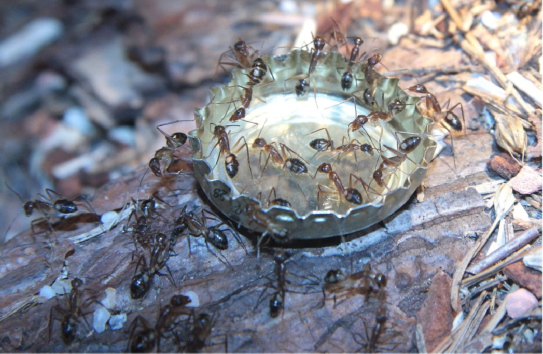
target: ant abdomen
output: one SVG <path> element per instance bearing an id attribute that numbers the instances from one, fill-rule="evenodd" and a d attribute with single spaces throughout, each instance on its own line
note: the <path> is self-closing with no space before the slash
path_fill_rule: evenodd
<path id="1" fill-rule="evenodd" d="M 228 240 L 226 234 L 223 230 L 220 229 L 210 228 L 210 234 L 208 240 L 213 246 L 220 250 L 224 250 L 228 249 Z"/>
<path id="2" fill-rule="evenodd" d="M 296 174 L 303 174 L 308 172 L 308 170 L 304 163 L 300 160 L 296 158 L 288 158 L 285 162 L 285 167 L 289 169 L 289 171 L 290 171 Z"/>
<path id="3" fill-rule="evenodd" d="M 78 209 L 75 203 L 66 199 L 60 199 L 54 203 L 54 209 L 63 214 L 70 214 L 74 213 L 78 211 Z"/>
<path id="4" fill-rule="evenodd" d="M 134 276 L 130 285 L 130 291 L 132 299 L 138 299 L 143 297 L 150 289 L 151 283 L 149 274 L 147 272 L 143 272 Z"/>
<path id="5" fill-rule="evenodd" d="M 275 292 L 270 300 L 269 307 L 269 309 L 270 317 L 275 318 L 277 317 L 283 308 L 284 305 L 283 298 L 279 292 Z"/>
<path id="6" fill-rule="evenodd" d="M 350 72 L 346 72 L 342 75 L 341 82 L 341 86 L 344 91 L 345 91 L 349 90 L 352 86 L 353 80 L 354 78 L 352 73 Z"/>
<path id="7" fill-rule="evenodd" d="M 422 139 L 420 137 L 416 136 L 413 137 L 410 137 L 402 141 L 399 145 L 399 150 L 404 153 L 409 153 L 415 150 L 419 145 Z"/>
<path id="8" fill-rule="evenodd" d="M 239 170 L 239 162 L 234 154 L 229 154 L 225 159 L 225 165 L 226 171 L 229 177 L 232 178 L 236 176 Z"/>
<path id="9" fill-rule="evenodd" d="M 354 204 L 360 205 L 363 203 L 363 199 L 361 193 L 357 190 L 353 188 L 346 188 L 345 195 L 345 199 L 349 202 L 353 203 Z"/>

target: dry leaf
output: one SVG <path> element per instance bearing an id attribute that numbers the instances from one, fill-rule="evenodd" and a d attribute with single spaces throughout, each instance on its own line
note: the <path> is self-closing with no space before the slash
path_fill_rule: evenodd
<path id="1" fill-rule="evenodd" d="M 508 183 L 503 183 L 497 190 L 494 196 L 493 202 L 495 210 L 496 216 L 496 220 L 500 220 L 504 218 L 512 207 L 515 201 L 512 190 Z"/>
<path id="2" fill-rule="evenodd" d="M 495 136 L 498 145 L 510 153 L 515 152 L 522 154 L 524 154 L 527 144 L 527 135 L 523 128 L 521 121 L 518 117 L 499 114 L 495 113 L 494 117 L 496 121 Z"/>
<path id="3" fill-rule="evenodd" d="M 530 268 L 535 269 L 541 272 L 542 270 L 542 251 L 541 246 L 540 246 L 532 248 L 524 257 L 523 260 L 525 266 Z"/>

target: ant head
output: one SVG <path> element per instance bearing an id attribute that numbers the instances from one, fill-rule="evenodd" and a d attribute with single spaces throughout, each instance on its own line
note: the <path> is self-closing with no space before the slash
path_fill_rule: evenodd
<path id="1" fill-rule="evenodd" d="M 158 158 L 154 157 L 149 162 L 149 167 L 155 176 L 160 177 L 162 177 L 162 172 L 160 166 L 160 162 Z"/>
<path id="2" fill-rule="evenodd" d="M 173 134 L 172 133 L 171 137 L 174 141 L 176 143 L 180 146 L 184 145 L 187 140 L 187 136 L 186 134 L 181 132 L 178 132 Z M 172 143 L 172 142 L 167 139 L 167 143 L 168 147 L 174 148 L 177 146 L 170 146 L 175 144 Z"/>
<path id="3" fill-rule="evenodd" d="M 79 278 L 74 278 L 71 282 L 72 287 L 74 288 L 78 288 L 82 286 L 83 285 L 83 281 Z"/>
<path id="4" fill-rule="evenodd" d="M 148 217 L 150 212 L 154 210 L 155 210 L 156 206 L 155 200 L 151 198 L 144 200 L 141 204 L 141 208 L 142 212 L 145 217 Z"/>
<path id="5" fill-rule="evenodd" d="M 353 41 L 355 46 L 360 46 L 364 43 L 363 42 L 362 38 L 358 37 L 353 37 Z"/>
<path id="6" fill-rule="evenodd" d="M 205 328 L 206 328 L 212 324 L 212 317 L 209 315 L 205 313 L 202 313 L 198 315 L 195 320 L 197 327 L 202 329 Z"/>
<path id="7" fill-rule="evenodd" d="M 417 84 L 408 88 L 409 91 L 417 93 L 427 94 L 429 93 L 424 85 L 419 83 L 420 84 Z"/>
<path id="8" fill-rule="evenodd" d="M 66 199 L 60 199 L 55 202 L 54 205 L 55 211 L 56 209 L 59 213 L 66 214 L 71 214 L 77 212 L 78 209 L 75 203 Z"/>
<path id="9" fill-rule="evenodd" d="M 357 123 L 358 123 L 362 125 L 366 124 L 368 121 L 368 117 L 364 115 L 358 115 L 356 119 Z"/>
<path id="10" fill-rule="evenodd" d="M 373 67 L 374 66 L 381 62 L 382 56 L 382 54 L 381 53 L 377 53 L 375 54 L 369 58 L 368 59 L 368 65 Z"/>
<path id="11" fill-rule="evenodd" d="M 191 301 L 190 297 L 183 295 L 175 295 L 171 297 L 170 304 L 174 307 L 178 307 L 183 306 L 191 302 Z"/>
<path id="12" fill-rule="evenodd" d="M 225 127 L 220 125 L 215 125 L 214 132 L 215 135 L 218 135 L 223 133 L 224 131 L 225 133 Z"/>
<path id="13" fill-rule="evenodd" d="M 253 63 L 253 68 L 258 68 L 264 70 L 268 69 L 267 68 L 267 66 L 264 61 L 264 60 L 260 58 L 256 58 Z"/>
<path id="14" fill-rule="evenodd" d="M 267 144 L 264 138 L 256 138 L 253 143 L 252 147 L 255 148 L 262 148 Z"/>
<path id="15" fill-rule="evenodd" d="M 340 270 L 332 270 L 328 271 L 324 279 L 325 283 L 328 284 L 332 284 L 337 283 L 342 280 L 346 278 L 345 277 L 344 273 Z"/>
<path id="16" fill-rule="evenodd" d="M 373 147 L 370 145 L 366 143 L 362 144 L 360 146 L 361 151 L 362 151 L 367 154 L 371 156 L 375 155 L 374 154 L 373 151 Z"/>
<path id="17" fill-rule="evenodd" d="M 384 185 L 383 177 L 383 173 L 381 169 L 377 169 L 373 174 L 373 178 L 379 186 L 383 187 Z"/>
<path id="18" fill-rule="evenodd" d="M 234 46 L 235 51 L 240 52 L 247 50 L 247 46 L 246 42 L 240 39 L 240 40 L 235 43 Z"/>
<path id="19" fill-rule="evenodd" d="M 317 171 L 323 173 L 328 173 L 332 171 L 332 166 L 328 163 L 325 162 L 323 163 L 317 167 Z"/>
<path id="20" fill-rule="evenodd" d="M 167 236 L 165 234 L 161 233 L 157 233 L 155 237 L 157 244 L 161 244 L 165 242 L 167 240 Z"/>
<path id="21" fill-rule="evenodd" d="M 313 41 L 315 50 L 322 50 L 324 47 L 326 43 L 323 37 L 319 36 L 316 36 Z"/>
<path id="22" fill-rule="evenodd" d="M 25 215 L 26 216 L 28 217 L 32 215 L 33 214 L 34 206 L 35 208 L 34 202 L 29 201 L 24 203 L 23 208 Z"/>
<path id="23" fill-rule="evenodd" d="M 375 277 L 375 282 L 380 289 L 383 289 L 385 286 L 386 288 L 387 279 L 386 281 L 386 276 L 382 274 L 376 274 Z"/>

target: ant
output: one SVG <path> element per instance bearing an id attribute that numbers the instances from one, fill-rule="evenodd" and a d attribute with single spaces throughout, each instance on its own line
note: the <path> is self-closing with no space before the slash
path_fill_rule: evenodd
<path id="1" fill-rule="evenodd" d="M 150 243 L 148 239 L 147 233 L 149 230 L 150 222 L 158 217 L 167 222 L 168 220 L 163 217 L 157 210 L 157 202 L 154 200 L 157 199 L 166 204 L 168 204 L 160 198 L 155 193 L 150 199 L 136 200 L 133 197 L 131 202 L 133 207 L 132 211 L 129 216 L 126 226 L 124 228 L 123 232 L 129 231 L 133 233 L 134 240 L 143 247 L 148 247 Z M 135 217 L 135 222 L 130 223 L 132 217 Z M 151 217 L 154 213 L 155 217 Z"/>
<path id="2" fill-rule="evenodd" d="M 190 236 L 198 237 L 202 236 L 204 239 L 207 246 L 209 242 L 216 248 L 220 250 L 224 250 L 228 249 L 228 240 L 226 234 L 229 230 L 239 243 L 242 244 L 241 240 L 236 232 L 231 229 L 220 229 L 221 226 L 226 224 L 226 222 L 220 222 L 220 223 L 210 227 L 207 226 L 207 220 L 211 220 L 220 221 L 220 219 L 213 213 L 205 209 L 201 210 L 201 217 L 196 216 L 193 212 L 187 212 L 187 205 L 182 209 L 180 217 L 176 221 L 176 225 L 183 225 L 188 231 Z"/>
<path id="3" fill-rule="evenodd" d="M 259 166 L 261 163 L 260 159 L 263 152 L 267 153 L 268 157 L 264 166 L 262 169 L 261 176 L 262 177 L 268 165 L 270 157 L 274 163 L 278 165 L 282 165 L 283 170 L 286 168 L 305 198 L 305 194 L 294 175 L 299 175 L 308 174 L 308 170 L 305 163 L 309 164 L 303 157 L 282 143 L 278 144 L 280 145 L 281 153 L 276 147 L 274 142 L 267 144 L 264 138 L 256 138 L 253 144 L 253 148 L 261 148 L 259 160 Z M 300 158 L 296 158 L 288 157 L 287 153 L 294 154 Z"/>
<path id="4" fill-rule="evenodd" d="M 462 104 L 459 102 L 451 108 L 443 111 L 437 99 L 433 94 L 429 92 L 423 84 L 418 84 L 408 88 L 409 91 L 417 93 L 424 94 L 425 99 L 425 103 L 428 115 L 436 121 L 440 122 L 445 123 L 445 127 L 450 133 L 450 130 L 446 127 L 448 127 L 460 133 L 463 129 L 462 123 L 458 117 L 453 111 L 457 106 L 460 106 L 462 114 L 462 120 L 464 120 L 464 113 Z M 448 106 L 450 101 L 447 101 L 447 108 Z"/>
<path id="5" fill-rule="evenodd" d="M 375 316 L 375 323 L 371 330 L 371 333 L 368 333 L 366 324 L 364 323 L 366 341 L 362 340 L 362 336 L 358 333 L 353 333 L 353 338 L 356 343 L 362 346 L 362 347 L 356 351 L 362 351 L 371 353 L 376 352 L 379 340 L 382 336 L 385 329 L 385 324 L 388 319 L 385 305 L 386 301 L 386 293 L 384 289 L 386 285 L 386 280 L 383 276 L 383 280 L 378 284 L 378 290 L 379 307 Z"/>
<path id="6" fill-rule="evenodd" d="M 252 87 L 260 84 L 269 69 L 273 78 L 273 74 L 266 64 L 262 58 L 255 59 L 249 72 L 248 76 L 249 80 L 247 83 L 248 86 Z"/>
<path id="7" fill-rule="evenodd" d="M 174 254 L 172 249 L 176 241 L 175 237 L 169 238 L 165 235 L 161 233 L 157 233 L 153 242 L 150 252 L 150 258 L 148 267 L 144 256 L 141 257 L 136 267 L 135 274 L 131 281 L 130 288 L 131 297 L 134 299 L 138 299 L 143 297 L 150 290 L 153 280 L 155 274 L 162 275 L 160 271 L 165 265 L 170 274 L 169 278 L 172 283 L 174 283 L 166 263 L 170 256 Z M 139 272 L 138 270 L 142 261 L 144 262 L 142 268 Z"/>
<path id="8" fill-rule="evenodd" d="M 158 351 L 160 351 L 160 342 L 161 338 L 166 338 L 166 333 L 174 330 L 176 325 L 180 322 L 179 319 L 183 315 L 190 316 L 185 306 L 192 301 L 189 297 L 182 295 L 174 295 L 171 299 L 169 304 L 160 309 L 160 312 L 154 327 L 151 327 L 147 320 L 140 315 L 135 318 L 130 327 L 130 338 L 127 347 L 127 351 L 136 352 L 146 352 L 153 351 L 156 345 Z M 139 326 L 140 330 L 134 333 Z"/>
<path id="9" fill-rule="evenodd" d="M 319 173 L 328 174 L 328 178 L 333 182 L 336 188 L 338 193 L 347 201 L 351 203 L 359 205 L 363 203 L 363 199 L 361 193 L 357 189 L 353 188 L 352 179 L 353 175 L 351 174 L 350 182 L 348 189 L 344 186 L 338 174 L 334 171 L 332 169 L 331 165 L 327 163 L 323 163 L 318 166 L 314 176 L 311 178 L 315 179 L 318 172 Z M 318 184 L 318 188 L 317 201 L 319 205 L 321 196 L 329 193 L 321 189 L 323 186 L 320 184 Z"/>
<path id="10" fill-rule="evenodd" d="M 171 135 L 170 135 L 163 131 L 160 127 L 181 122 L 191 121 L 193 120 L 178 120 L 158 125 L 156 128 L 166 139 L 166 145 L 155 152 L 155 156 L 150 160 L 148 166 L 156 177 L 163 177 L 167 173 L 173 174 L 168 170 L 173 166 L 176 158 L 175 153 L 182 147 L 188 148 L 185 145 L 188 138 L 186 134 L 181 132 L 177 132 Z M 178 173 L 172 173 L 175 174 L 180 174 Z"/>
<path id="11" fill-rule="evenodd" d="M 311 160 L 315 157 L 317 153 L 329 150 L 333 150 L 334 148 L 333 140 L 331 138 L 327 128 L 321 128 L 305 135 L 310 135 L 322 130 L 326 131 L 327 139 L 322 138 L 318 138 L 311 141 L 309 144 L 310 147 L 317 151 L 312 157 L 310 160 Z"/>
<path id="12" fill-rule="evenodd" d="M 326 293 L 334 294 L 334 309 L 337 305 L 337 298 L 346 298 L 352 295 L 363 295 L 367 298 L 372 292 L 381 291 L 386 285 L 386 277 L 382 274 L 377 273 L 372 273 L 370 264 L 366 263 L 361 272 L 352 273 L 352 259 L 351 261 L 351 275 L 345 275 L 341 270 L 335 269 L 328 271 L 324 279 L 325 284 L 322 289 L 323 293 L 323 306 L 326 299 Z"/>
<path id="13" fill-rule="evenodd" d="M 419 136 L 413 136 L 405 139 L 398 144 L 398 150 L 392 148 L 385 145 L 384 146 L 388 151 L 393 152 L 395 156 L 391 157 L 387 157 L 381 154 L 382 163 L 380 164 L 379 168 L 375 170 L 373 174 L 373 178 L 379 186 L 384 187 L 385 185 L 384 178 L 389 175 L 394 173 L 398 169 L 400 165 L 408 159 L 416 164 L 416 163 L 407 156 L 407 154 L 415 150 L 420 144 L 422 140 Z M 390 169 L 390 172 L 386 172 Z"/>
<path id="14" fill-rule="evenodd" d="M 240 38 L 228 51 L 222 53 L 220 56 L 217 64 L 217 68 L 220 66 L 226 73 L 227 71 L 224 67 L 224 65 L 236 66 L 239 68 L 247 68 L 252 67 L 250 63 L 253 56 L 257 55 L 259 52 Z M 231 61 L 225 62 L 221 60 L 225 57 Z M 235 57 L 228 56 L 227 53 L 232 53 Z"/>
<path id="15" fill-rule="evenodd" d="M 248 149 L 247 144 L 244 137 L 242 137 L 235 143 L 234 148 L 243 139 L 244 143 L 245 144 L 241 145 L 235 153 L 231 152 L 229 139 L 228 134 L 225 127 L 220 125 L 215 125 L 213 136 L 217 139 L 217 143 L 213 147 L 213 149 L 218 146 L 220 151 L 217 157 L 216 165 L 221 154 L 226 155 L 225 160 L 225 168 L 228 175 L 231 178 L 235 177 L 239 171 L 239 162 L 236 156 L 243 147 L 245 147 L 247 151 L 247 155 L 248 165 L 252 179 L 253 176 L 249 158 L 249 153 Z"/>
<path id="16" fill-rule="evenodd" d="M 324 46 L 326 45 L 326 42 L 324 38 L 320 36 L 316 36 L 313 41 L 314 49 L 314 51 L 311 58 L 310 65 L 308 69 L 308 75 L 311 75 L 314 71 L 316 67 L 317 61 L 322 57 L 323 53 Z"/>
<path id="17" fill-rule="evenodd" d="M 182 331 L 174 331 L 174 335 L 178 343 L 179 350 L 185 352 L 196 352 L 204 348 L 206 340 L 210 335 L 217 318 L 215 315 L 211 316 L 205 313 L 202 313 L 195 315 L 193 311 L 186 322 Z M 184 345 L 180 344 L 184 342 Z"/>
<path id="18" fill-rule="evenodd" d="M 31 223 L 31 229 L 33 234 L 36 234 L 35 226 L 45 220 L 52 234 L 54 231 L 50 222 L 53 217 L 59 215 L 62 219 L 78 211 L 77 205 L 73 201 L 63 198 L 61 194 L 56 192 L 49 188 L 45 189 L 46 196 L 38 192 L 38 198 L 30 201 L 24 202 L 20 195 L 6 183 L 6 186 L 15 194 L 23 204 L 23 210 L 26 217 L 32 216 L 35 211 L 43 217 L 33 220 Z"/>
<path id="19" fill-rule="evenodd" d="M 67 345 L 71 344 L 75 339 L 76 335 L 81 319 L 83 319 L 89 329 L 91 329 L 85 317 L 88 313 L 84 315 L 82 308 L 88 307 L 91 303 L 83 303 L 82 295 L 85 290 L 79 290 L 83 284 L 83 281 L 78 278 L 74 278 L 71 282 L 72 288 L 67 298 L 67 308 L 64 308 L 59 305 L 52 306 L 50 311 L 49 328 L 49 340 L 50 342 L 53 323 L 53 321 L 57 321 L 61 322 L 61 333 L 63 341 Z M 55 312 L 61 315 L 61 317 L 54 317 Z"/>
<path id="20" fill-rule="evenodd" d="M 277 198 L 276 193 L 275 187 L 272 187 L 269 194 L 267 199 L 267 203 L 262 207 L 269 208 L 273 206 L 290 207 L 291 207 L 291 203 L 286 200 L 281 198 Z M 261 200 L 262 196 L 262 192 L 257 193 L 257 199 Z M 272 200 L 271 197 L 273 193 L 274 198 Z M 262 205 L 262 200 L 261 203 Z"/>
<path id="21" fill-rule="evenodd" d="M 364 143 L 360 143 L 357 139 L 353 139 L 348 143 L 345 144 L 345 136 L 342 140 L 342 145 L 341 145 L 331 151 L 339 155 L 335 162 L 339 161 L 341 154 L 347 154 L 354 153 L 355 161 L 357 165 L 357 171 L 358 169 L 358 162 L 356 154 L 356 151 L 360 150 L 369 156 L 374 156 L 374 148 L 370 144 Z"/>
<path id="22" fill-rule="evenodd" d="M 279 242 L 284 242 L 288 241 L 289 237 L 289 231 L 280 225 L 273 222 L 265 215 L 261 209 L 258 204 L 249 204 L 246 210 L 246 215 L 255 223 L 261 227 L 265 230 L 258 239 L 257 244 L 257 258 L 259 258 L 260 252 L 260 245 L 263 239 L 267 236 L 271 236 L 275 240 Z"/>
<path id="23" fill-rule="evenodd" d="M 382 64 L 381 61 L 383 57 L 384 56 L 380 53 L 376 53 L 367 59 L 367 65 L 365 69 L 365 78 L 366 80 L 370 86 L 375 87 L 379 78 L 379 76 L 375 70 L 374 69 L 375 66 L 380 63 Z"/>
<path id="24" fill-rule="evenodd" d="M 363 43 L 362 38 L 358 37 L 353 37 L 354 46 L 353 46 L 346 70 L 343 74 L 341 78 L 341 86 L 344 91 L 348 90 L 352 87 L 353 79 L 354 79 L 353 68 L 356 63 L 359 56 L 360 48 Z M 365 55 L 365 53 L 360 56 L 361 60 Z"/>

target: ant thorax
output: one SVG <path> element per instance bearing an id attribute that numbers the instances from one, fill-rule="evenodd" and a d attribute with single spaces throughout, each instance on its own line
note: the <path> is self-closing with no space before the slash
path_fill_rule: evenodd
<path id="1" fill-rule="evenodd" d="M 193 134 L 202 148 L 195 156 L 195 170 L 197 177 L 207 179 L 204 189 L 212 201 L 220 208 L 226 208 L 226 214 L 234 214 L 234 220 L 247 211 L 247 206 L 255 203 L 265 210 L 289 210 L 290 214 L 283 219 L 292 220 L 292 211 L 301 216 L 322 212 L 331 212 L 338 216 L 348 215 L 352 210 L 363 207 L 380 208 L 387 203 L 387 197 L 393 193 L 408 194 L 415 189 L 414 183 L 422 178 L 434 143 L 429 138 L 428 127 L 432 121 L 421 116 L 417 109 L 419 98 L 408 95 L 399 88 L 397 80 L 381 77 L 365 60 L 349 63 L 338 52 L 324 53 L 315 60 L 312 52 L 298 50 L 285 57 L 275 58 L 264 56 L 267 70 L 260 83 L 250 79 L 248 74 L 251 68 L 241 70 L 227 86 L 213 90 L 214 97 L 211 103 L 198 111 L 199 129 Z M 254 211 L 246 220 L 246 224 L 268 229 L 268 222 L 283 226 L 277 216 L 264 223 L 254 221 Z M 402 142 L 412 136 L 421 137 L 420 142 L 406 153 L 400 149 Z M 354 78 L 350 89 L 341 84 L 343 71 L 347 64 Z M 326 171 L 319 171 L 318 167 L 323 164 L 331 165 Z M 407 200 L 407 196 L 396 197 L 391 200 Z M 242 107 L 245 111 L 242 116 L 235 113 Z M 298 87 L 301 81 L 307 83 L 302 88 Z"/>

